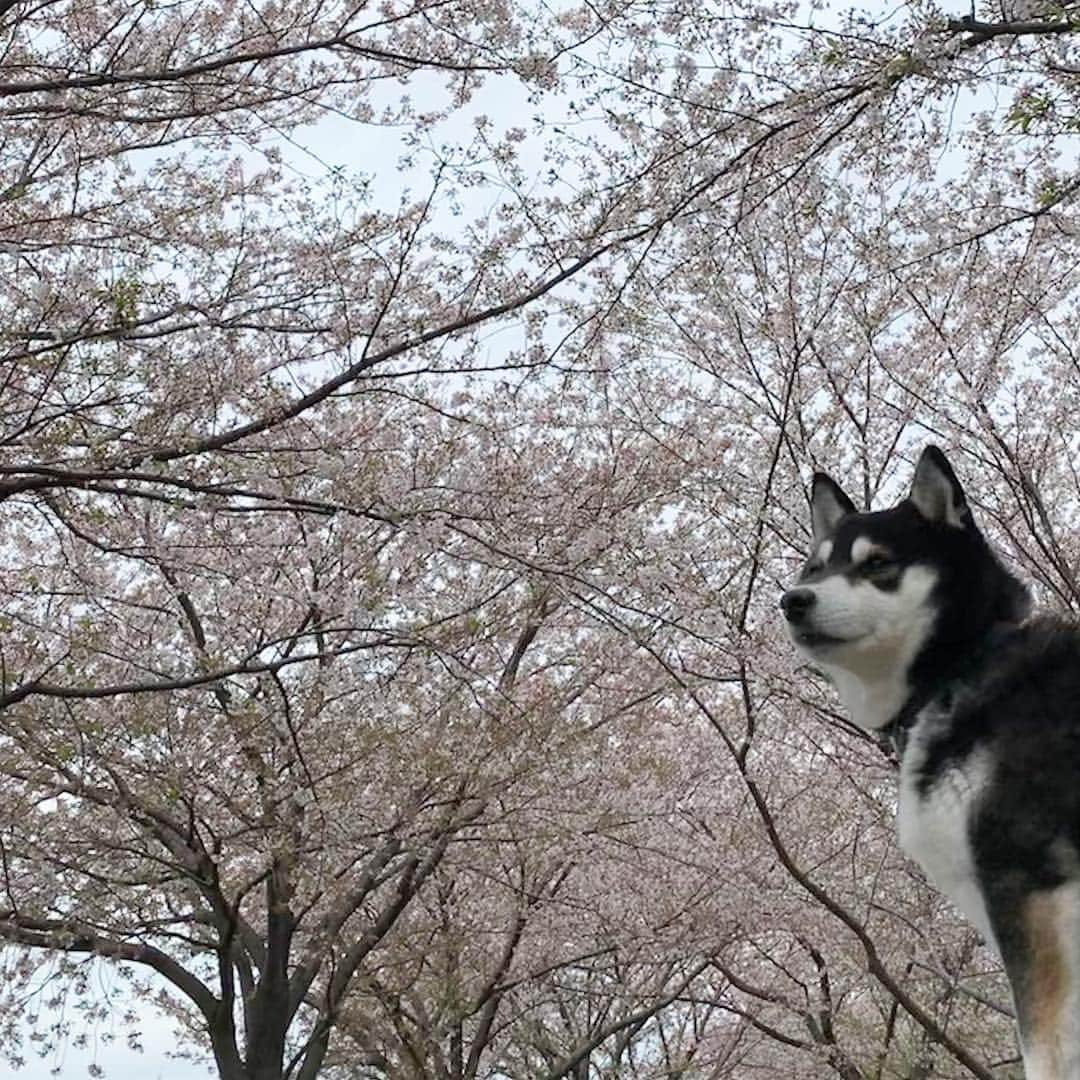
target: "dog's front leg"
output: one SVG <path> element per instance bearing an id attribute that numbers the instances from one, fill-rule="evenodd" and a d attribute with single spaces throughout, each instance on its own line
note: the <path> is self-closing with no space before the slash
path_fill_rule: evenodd
<path id="1" fill-rule="evenodd" d="M 1045 889 L 1031 890 L 1005 887 L 992 890 L 987 899 L 991 921 L 1008 974 L 1017 1011 L 1026 1080 L 1080 1080 L 1080 880 Z"/>

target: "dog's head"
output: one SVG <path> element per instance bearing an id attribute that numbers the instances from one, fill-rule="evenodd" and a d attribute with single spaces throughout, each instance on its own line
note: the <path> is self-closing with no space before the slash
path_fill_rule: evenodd
<path id="1" fill-rule="evenodd" d="M 856 722 L 871 729 L 886 726 L 921 683 L 933 680 L 956 666 L 996 623 L 1021 621 L 1031 605 L 1027 589 L 1000 564 L 974 523 L 962 489 L 943 452 L 931 446 L 920 455 L 909 496 L 890 510 L 861 514 L 840 487 L 826 474 L 815 474 L 812 492 L 812 551 L 796 585 L 782 595 L 781 604 L 794 645 L 833 680 Z"/>

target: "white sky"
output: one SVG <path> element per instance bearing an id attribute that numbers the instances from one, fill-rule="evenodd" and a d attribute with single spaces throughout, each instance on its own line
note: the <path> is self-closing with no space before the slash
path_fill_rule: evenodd
<path id="1" fill-rule="evenodd" d="M 217 1075 L 210 1058 L 203 1064 L 169 1058 L 169 1054 L 177 1045 L 172 1021 L 153 1008 L 139 1009 L 142 1052 L 130 1049 L 125 1040 L 126 1031 L 119 1025 L 104 1024 L 91 1034 L 87 1047 L 62 1046 L 42 1057 L 36 1055 L 34 1044 L 27 1038 L 24 1042 L 22 1052 L 27 1064 L 12 1076 L 12 1080 L 74 1080 L 90 1076 L 89 1068 L 95 1064 L 103 1070 L 107 1080 L 206 1080 Z M 116 1038 L 111 1042 L 100 1038 L 104 1032 L 111 1032 Z"/>

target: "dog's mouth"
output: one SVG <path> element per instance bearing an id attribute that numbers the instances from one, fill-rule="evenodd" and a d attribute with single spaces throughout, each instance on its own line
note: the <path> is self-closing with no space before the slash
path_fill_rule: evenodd
<path id="1" fill-rule="evenodd" d="M 849 644 L 851 639 L 840 637 L 810 628 L 798 628 L 790 627 L 790 633 L 795 643 L 799 646 L 806 648 L 826 648 L 832 646 Z"/>

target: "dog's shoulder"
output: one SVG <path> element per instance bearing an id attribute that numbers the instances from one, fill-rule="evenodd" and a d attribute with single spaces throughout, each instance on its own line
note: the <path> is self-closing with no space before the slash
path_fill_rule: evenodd
<path id="1" fill-rule="evenodd" d="M 1080 628 L 1075 623 L 1045 616 L 1024 626 L 1001 658 L 1000 671 L 994 671 L 975 706 L 984 718 L 993 769 L 990 787 L 973 823 L 973 841 L 978 861 L 988 875 L 1021 872 L 1029 887 L 1052 887 L 1080 872 Z"/>
<path id="2" fill-rule="evenodd" d="M 949 690 L 925 706 L 913 728 L 902 766 L 902 818 L 907 817 L 908 848 L 918 848 L 920 861 L 942 864 L 970 843 L 969 867 L 980 866 L 980 873 L 1019 872 L 1031 885 L 1048 887 L 1062 879 L 1062 852 L 1080 852 L 1080 626 L 1060 618 L 1043 616 L 1004 630 L 989 641 L 978 660 Z"/>
<path id="3" fill-rule="evenodd" d="M 1039 616 L 1021 625 L 1000 627 L 961 667 L 962 673 L 924 707 L 915 724 L 912 766 L 917 768 L 921 790 L 927 790 L 941 774 L 961 763 L 977 750 L 1006 758 L 1016 753 L 1046 755 L 1048 742 L 1069 744 L 1075 738 L 1080 749 L 1080 625 L 1056 616 Z"/>
<path id="4" fill-rule="evenodd" d="M 899 829 L 901 846 L 921 864 L 930 877 L 989 939 L 992 935 L 984 898 L 987 879 L 1023 867 L 1027 881 L 1048 881 L 1060 866 L 1061 838 L 1073 838 L 1080 812 L 1080 629 L 1064 620 L 1042 616 L 1019 626 L 1000 627 L 959 667 L 961 673 L 922 707 L 907 739 L 901 763 Z"/>

